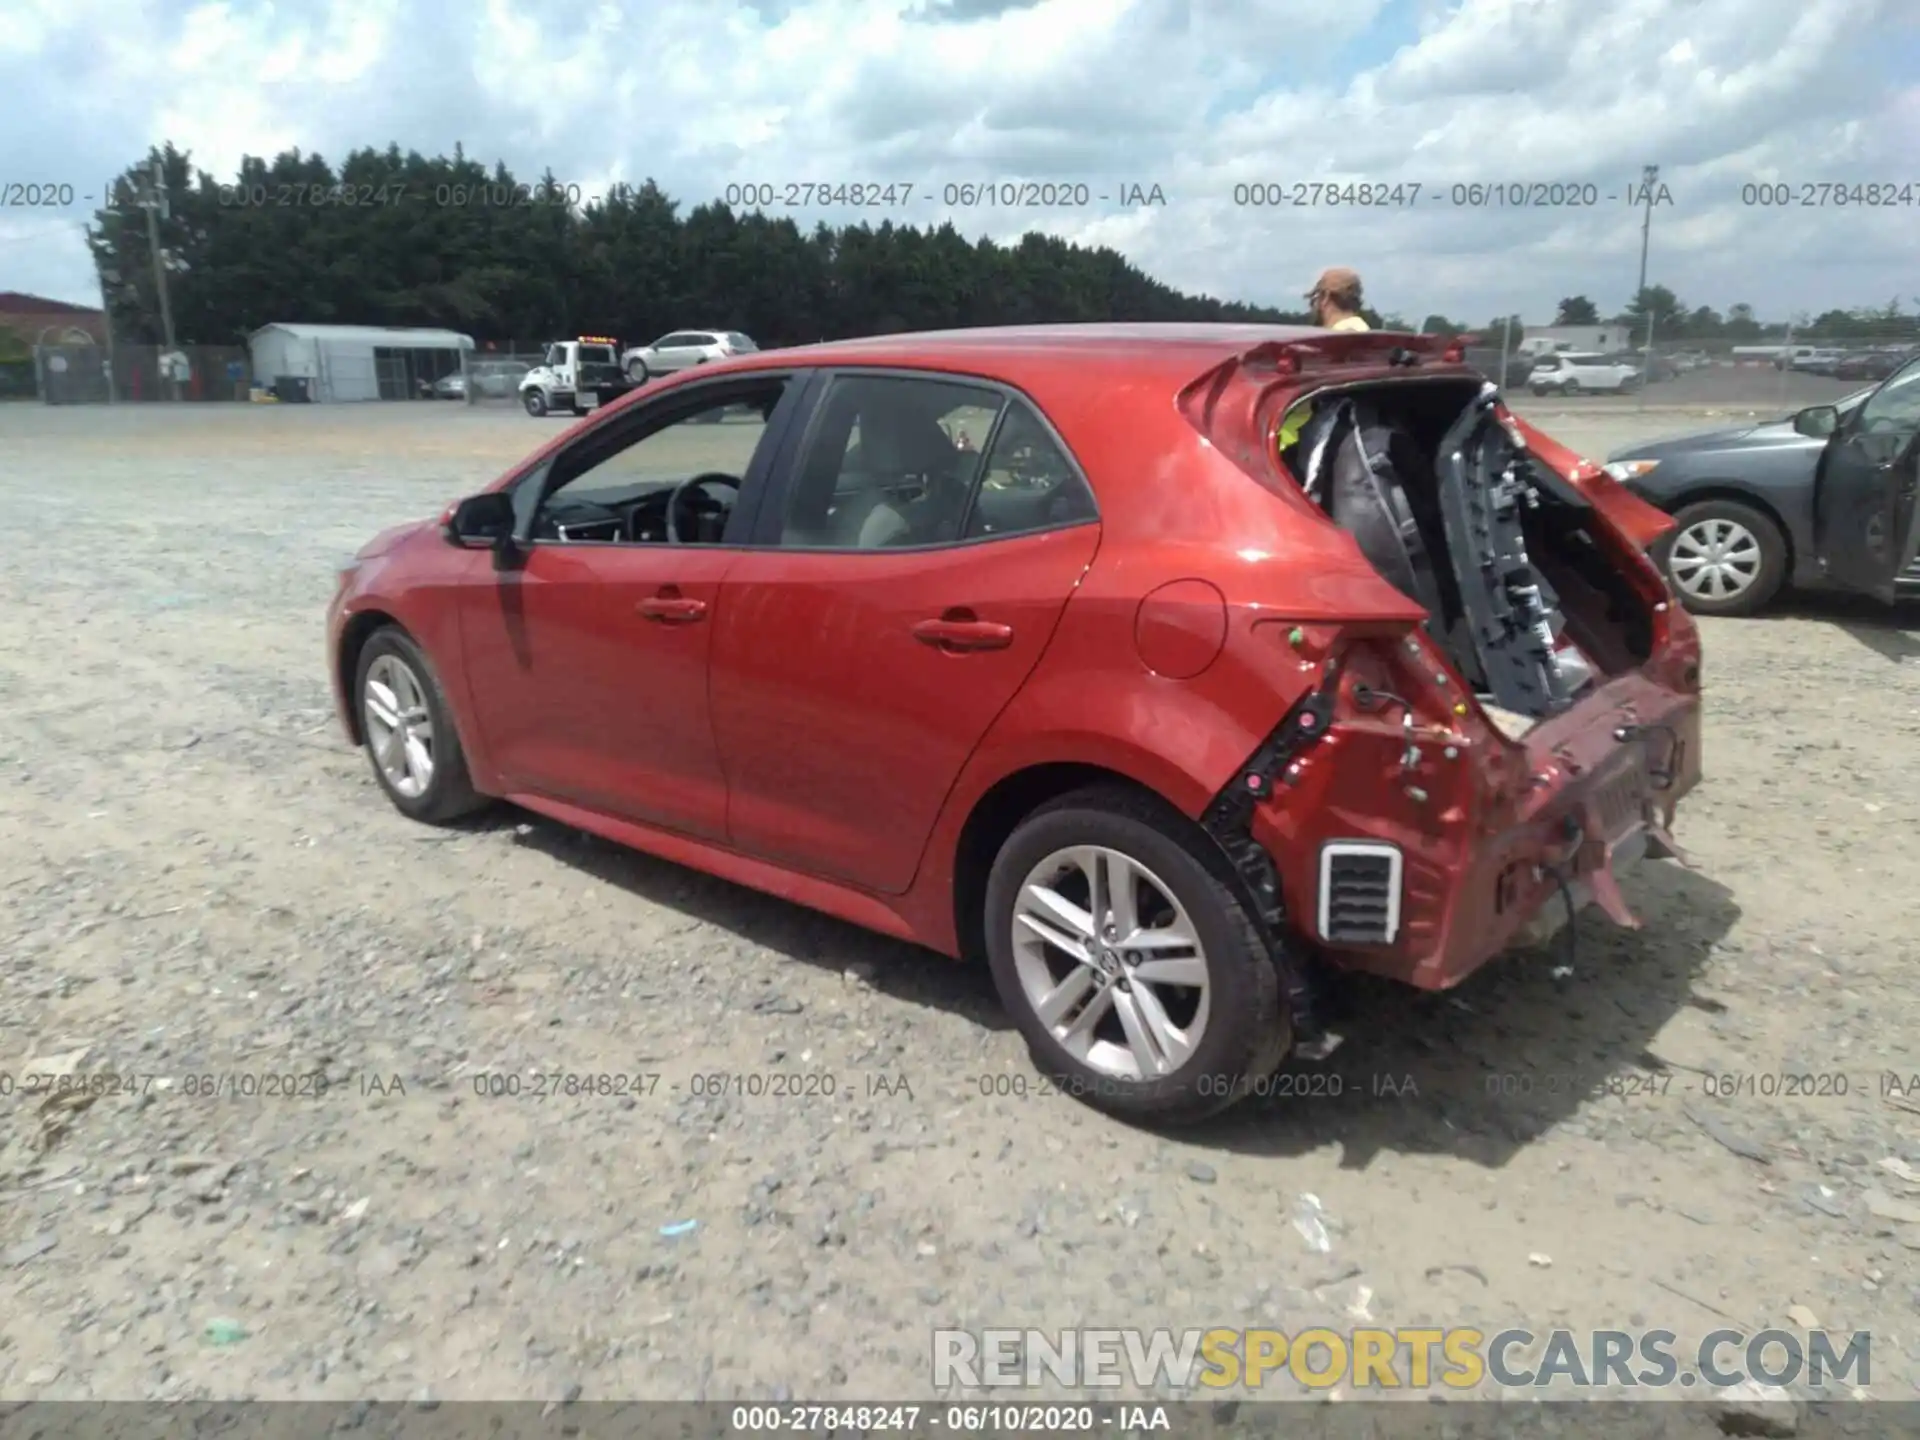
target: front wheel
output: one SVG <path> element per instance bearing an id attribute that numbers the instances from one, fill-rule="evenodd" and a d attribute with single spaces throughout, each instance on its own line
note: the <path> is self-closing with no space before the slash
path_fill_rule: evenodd
<path id="1" fill-rule="evenodd" d="M 544 394 L 536 389 L 530 389 L 523 392 L 523 406 L 528 414 L 536 418 L 542 417 L 547 413 L 548 407 Z"/>
<path id="2" fill-rule="evenodd" d="M 644 360 L 634 359 L 627 364 L 626 371 L 627 376 L 635 386 L 644 385 L 651 378 L 649 370 Z"/>
<path id="3" fill-rule="evenodd" d="M 1712 616 L 1745 616 L 1760 610 L 1782 588 L 1788 568 L 1787 546 L 1780 527 L 1767 515 L 1749 505 L 1727 499 L 1710 499 L 1684 507 L 1675 516 L 1675 530 L 1662 540 L 1655 554 L 1687 611 Z"/>
<path id="4" fill-rule="evenodd" d="M 1146 796 L 1122 788 L 1094 787 L 1059 798 L 1028 817 L 1001 847 L 988 880 L 984 923 L 995 985 L 1039 1069 L 1066 1092 L 1120 1118 L 1155 1124 L 1191 1124 L 1225 1109 L 1277 1069 L 1290 1043 L 1278 972 L 1225 866 L 1188 819 Z"/>
<path id="5" fill-rule="evenodd" d="M 444 824 L 482 808 L 488 803 L 472 786 L 465 758 L 444 693 L 422 649 L 397 625 L 375 631 L 362 649 L 356 667 L 355 690 L 364 745 L 379 783 L 397 809 L 410 818 L 432 824 Z"/>

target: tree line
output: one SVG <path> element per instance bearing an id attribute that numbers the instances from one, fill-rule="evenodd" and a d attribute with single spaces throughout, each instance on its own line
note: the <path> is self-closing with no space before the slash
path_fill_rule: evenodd
<path id="1" fill-rule="evenodd" d="M 951 223 L 923 228 L 886 221 L 804 229 L 789 218 L 707 202 L 686 210 L 652 181 L 589 197 L 549 172 L 532 182 L 465 156 L 431 157 L 393 147 L 352 151 L 337 168 L 317 153 L 245 158 L 230 181 L 214 177 L 169 143 L 123 173 L 88 231 L 113 329 L 123 343 L 159 344 L 165 337 L 150 234 L 156 233 L 178 343 L 236 345 L 262 325 L 278 321 L 451 328 L 488 343 L 602 332 L 637 342 L 684 326 L 738 328 L 770 346 L 866 334 L 980 325 L 1110 320 L 1311 323 L 1307 314 L 1187 294 L 1147 276 L 1119 253 L 1030 232 L 1012 245 L 966 238 Z M 1762 342 L 1782 338 L 1787 324 L 1759 322 L 1750 305 L 1686 307 L 1667 287 L 1651 285 L 1607 320 L 1645 335 L 1650 316 L 1657 341 Z M 1882 309 L 1795 317 L 1795 334 L 1920 340 L 1920 319 L 1894 301 Z M 1429 334 L 1468 334 L 1497 345 L 1506 316 L 1476 328 L 1430 313 L 1417 328 Z M 1602 324 L 1600 308 L 1584 294 L 1563 298 L 1553 324 Z M 1365 311 L 1374 326 L 1415 329 L 1404 317 Z"/>
<path id="2" fill-rule="evenodd" d="M 1751 304 L 1735 303 L 1724 314 L 1709 306 L 1687 307 L 1667 286 L 1649 285 L 1625 306 L 1604 318 L 1598 305 L 1585 294 L 1561 298 L 1551 324 L 1558 326 L 1617 326 L 1630 332 L 1636 345 L 1643 342 L 1650 324 L 1656 343 L 1669 344 L 1686 341 L 1736 344 L 1761 344 L 1783 340 L 1788 333 L 1811 340 L 1840 339 L 1878 343 L 1920 342 L 1920 312 L 1907 311 L 1897 296 L 1882 307 L 1829 310 L 1819 314 L 1803 313 L 1786 320 L 1759 321 Z M 1462 334 L 1473 329 L 1436 314 L 1425 317 L 1425 333 Z M 1497 317 L 1477 333 L 1497 341 L 1506 317 Z M 1516 315 L 1513 335 L 1517 340 L 1522 330 Z"/>
<path id="3" fill-rule="evenodd" d="M 886 222 L 803 229 L 792 220 L 705 203 L 685 211 L 653 181 L 587 198 L 549 173 L 527 183 L 500 164 L 489 170 L 457 150 L 451 158 L 371 149 L 352 152 L 337 169 L 317 154 L 246 159 L 226 182 L 197 168 L 170 144 L 122 174 L 88 232 L 115 333 L 124 343 L 158 343 L 165 337 L 149 229 L 156 227 L 178 344 L 236 344 L 262 325 L 284 321 L 449 328 L 488 342 L 605 332 L 634 342 L 692 325 L 743 330 L 767 347 L 866 334 L 965 326 L 1105 320 L 1307 323 L 1306 315 L 1187 294 L 1150 278 L 1118 253 L 1031 232 L 1012 245 L 965 238 L 951 223 L 926 229 Z"/>

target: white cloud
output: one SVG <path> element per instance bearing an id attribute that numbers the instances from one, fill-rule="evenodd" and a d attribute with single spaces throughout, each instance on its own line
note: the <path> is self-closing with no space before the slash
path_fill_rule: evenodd
<path id="1" fill-rule="evenodd" d="M 689 205 L 742 181 L 913 181 L 917 203 L 882 217 L 1010 238 L 1031 227 L 1116 247 L 1168 283 L 1233 298 L 1290 304 L 1314 271 L 1336 261 L 1361 268 L 1375 303 L 1415 318 L 1436 310 L 1474 320 L 1511 309 L 1539 317 L 1563 294 L 1586 293 L 1608 310 L 1626 300 L 1639 266 L 1639 214 L 1619 196 L 1655 161 L 1674 201 L 1655 213 L 1650 277 L 1695 304 L 1753 303 L 1763 315 L 1912 296 L 1920 207 L 1742 206 L 1743 184 L 1851 179 L 1920 187 L 1920 29 L 1904 0 L 1046 0 L 664 0 L 583 7 L 551 25 L 502 0 L 313 0 L 300 6 L 136 0 L 17 0 L 0 42 L 0 181 L 66 181 L 83 195 L 167 138 L 217 174 L 230 174 L 241 155 L 386 146 L 468 155 L 595 189 L 652 175 Z M 79 207 L 0 214 L 0 286 L 86 301 L 93 294 Z M 946 208 L 942 185 L 1000 180 L 1084 181 L 1096 196 L 1127 182 L 1161 185 L 1169 204 L 1145 211 Z M 1320 180 L 1420 183 L 1421 201 L 1408 206 L 1252 208 L 1231 203 L 1236 182 Z M 1470 183 L 1593 186 L 1592 208 L 1455 207 L 1450 187 Z"/>

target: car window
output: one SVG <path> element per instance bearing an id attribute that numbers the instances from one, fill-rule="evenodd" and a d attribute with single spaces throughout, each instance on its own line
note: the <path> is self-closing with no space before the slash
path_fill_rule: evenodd
<path id="1" fill-rule="evenodd" d="M 872 376 L 836 377 L 822 401 L 789 487 L 779 544 L 786 547 L 862 550 L 955 542 L 961 534 L 980 469 L 978 448 L 1006 403 L 995 390 L 958 381 Z"/>
<path id="2" fill-rule="evenodd" d="M 728 332 L 724 338 L 731 348 L 737 351 L 748 352 L 758 350 L 755 342 L 743 334 L 736 332 Z"/>
<path id="3" fill-rule="evenodd" d="M 1863 431 L 1885 431 L 1911 434 L 1920 429 L 1920 360 L 1914 360 L 1898 371 L 1869 396 L 1859 410 L 1859 424 Z"/>
<path id="4" fill-rule="evenodd" d="M 531 536 L 537 541 L 571 543 L 663 543 L 668 539 L 665 508 L 671 491 L 694 476 L 712 476 L 715 482 L 687 491 L 677 506 L 676 522 L 682 543 L 718 543 L 753 460 L 765 440 L 768 420 L 789 382 L 778 376 L 748 387 L 728 387 L 725 398 L 712 398 L 689 412 L 681 402 L 645 407 L 588 432 L 555 459 L 551 487 L 535 511 Z"/>
<path id="5" fill-rule="evenodd" d="M 701 338 L 686 332 L 675 332 L 670 334 L 657 343 L 661 348 L 679 348 L 701 343 Z"/>
<path id="6" fill-rule="evenodd" d="M 581 362 L 588 364 L 614 364 L 615 357 L 611 347 L 597 345 L 582 345 L 579 351 Z"/>
<path id="7" fill-rule="evenodd" d="M 565 364 L 566 358 L 564 345 L 554 344 L 548 347 L 542 363 L 550 367 L 556 367 Z"/>
<path id="8" fill-rule="evenodd" d="M 983 476 L 964 530 L 967 539 L 1009 535 L 1096 520 L 1097 513 L 1092 496 L 1076 467 L 1034 410 L 1023 401 L 1013 400 L 986 456 Z"/>

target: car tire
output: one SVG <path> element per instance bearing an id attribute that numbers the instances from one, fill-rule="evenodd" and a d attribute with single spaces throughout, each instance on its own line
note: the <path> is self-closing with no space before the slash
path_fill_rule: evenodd
<path id="1" fill-rule="evenodd" d="M 1222 856 L 1190 820 L 1152 797 L 1115 785 L 1072 792 L 1035 810 L 1012 832 L 993 861 L 985 896 L 986 949 L 996 988 L 1038 1068 L 1064 1092 L 1121 1119 L 1152 1125 L 1189 1125 L 1226 1109 L 1280 1066 L 1292 1042 L 1283 1002 L 1280 974 Z M 1042 876 L 1057 877 L 1068 913 L 1090 914 L 1091 877 L 1062 858 L 1075 852 L 1092 856 L 1110 878 L 1129 865 L 1139 922 L 1167 919 L 1197 942 L 1186 955 L 1168 951 L 1157 964 L 1180 965 L 1203 985 L 1145 979 L 1134 963 L 1153 950 L 1135 950 L 1133 962 L 1106 951 L 1106 975 L 1042 940 L 1020 914 L 1050 916 L 1070 936 L 1062 911 L 1032 899 Z M 1168 1065 L 1167 1030 L 1155 1027 L 1160 1043 L 1143 1063 L 1134 1036 L 1156 1016 L 1169 1022 L 1189 1051 Z M 1042 1002 L 1050 995 L 1069 999 L 1058 1015 L 1042 1017 Z M 1089 1035 L 1076 1036 L 1077 1022 L 1089 1020 Z"/>
<path id="2" fill-rule="evenodd" d="M 435 671 L 416 642 L 398 626 L 384 626 L 367 639 L 356 662 L 353 695 L 358 710 L 364 748 L 378 783 L 399 812 L 422 823 L 444 825 L 484 808 L 491 802 L 474 789 L 454 721 Z M 397 733 L 399 749 L 389 749 Z"/>
<path id="3" fill-rule="evenodd" d="M 548 412 L 548 407 L 544 395 L 536 389 L 530 389 L 523 392 L 523 405 L 527 413 L 534 418 L 544 417 Z"/>
<path id="4" fill-rule="evenodd" d="M 1569 397 L 1576 396 L 1582 393 L 1582 387 L 1578 381 L 1569 379 L 1562 388 L 1562 395 Z"/>
<path id="5" fill-rule="evenodd" d="M 637 386 L 646 384 L 652 378 L 649 369 L 644 361 L 636 359 L 630 361 L 626 369 L 626 373 L 630 381 Z"/>
<path id="6" fill-rule="evenodd" d="M 1711 499 L 1685 506 L 1674 514 L 1675 529 L 1658 542 L 1654 555 L 1674 592 L 1689 613 L 1729 617 L 1751 615 L 1769 603 L 1782 588 L 1788 569 L 1787 546 L 1779 525 L 1763 511 L 1735 500 Z M 1746 582 L 1724 596 L 1703 593 L 1709 583 L 1695 567 L 1689 567 L 1689 582 L 1683 583 L 1677 566 L 1685 565 L 1690 555 L 1700 557 L 1702 564 L 1730 565 L 1736 575 L 1747 574 Z M 1751 567 L 1740 561 L 1750 544 L 1753 555 Z M 1718 563 L 1711 560 L 1717 546 L 1726 558 Z"/>
<path id="7" fill-rule="evenodd" d="M 1551 393 L 1551 387 L 1541 384 L 1533 384 L 1530 388 L 1535 396 L 1540 397 L 1544 397 Z"/>

